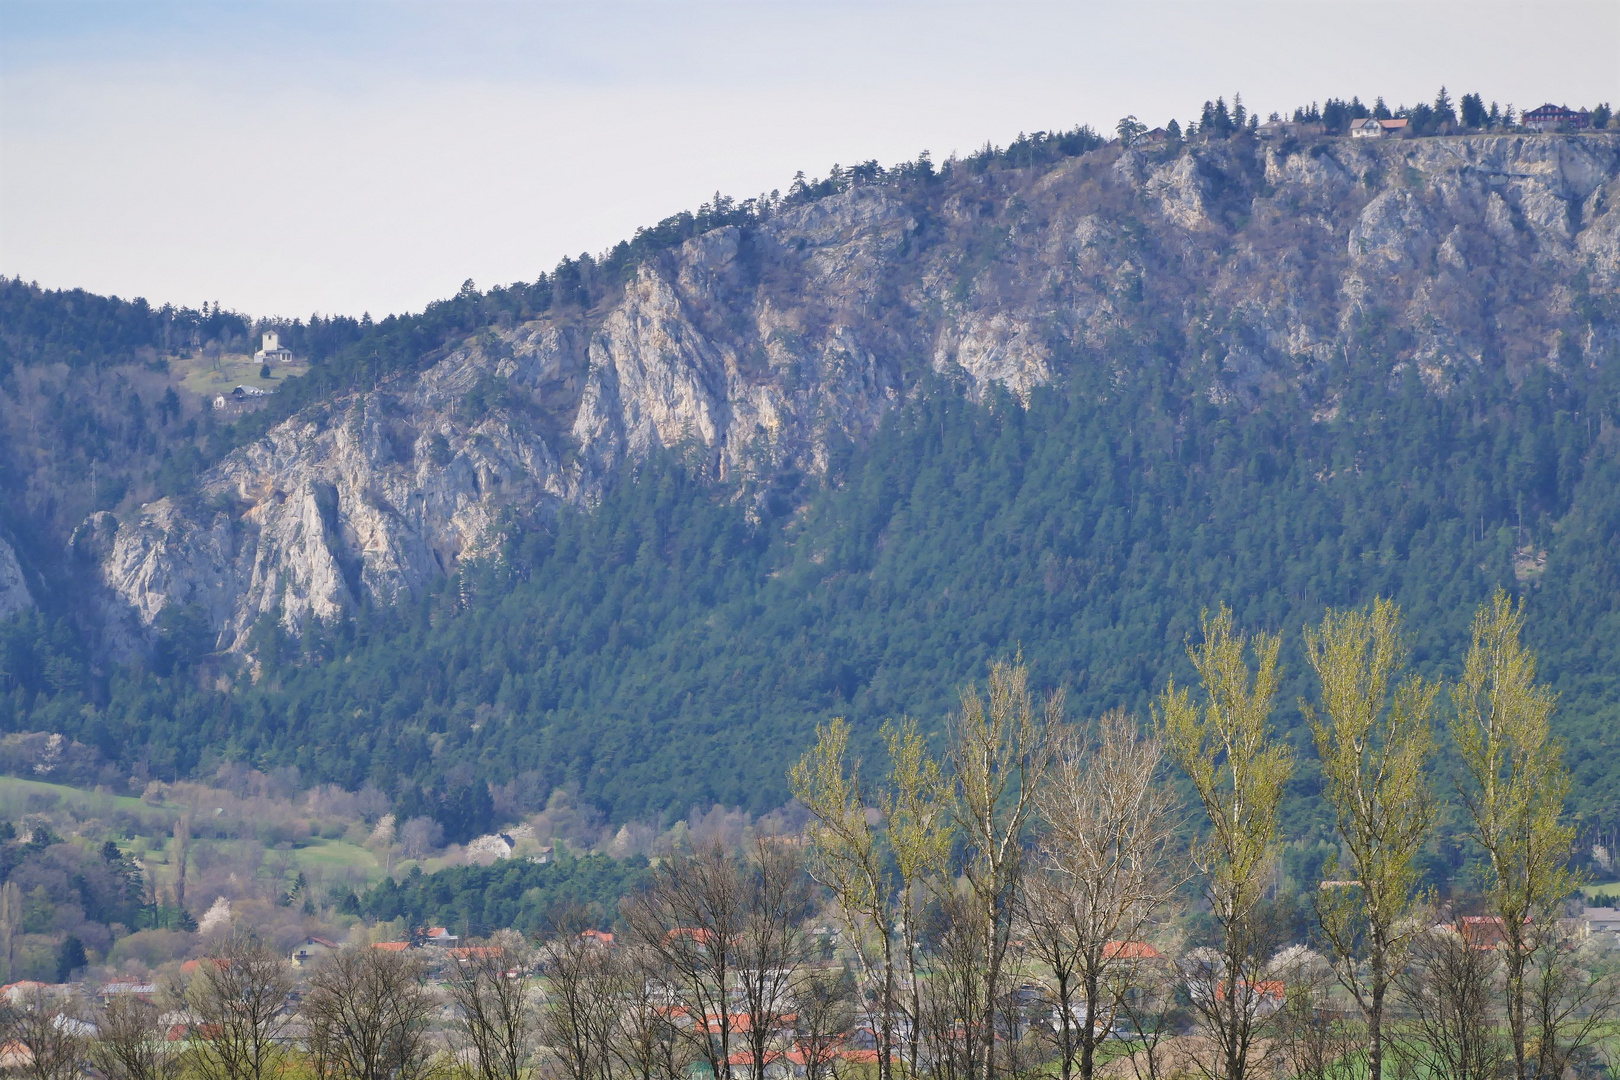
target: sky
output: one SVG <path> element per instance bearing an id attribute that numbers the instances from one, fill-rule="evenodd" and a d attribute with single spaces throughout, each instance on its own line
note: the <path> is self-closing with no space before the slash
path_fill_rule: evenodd
<path id="1" fill-rule="evenodd" d="M 603 251 L 638 228 L 723 193 L 740 198 L 788 186 L 797 170 L 823 176 L 834 163 L 909 161 L 926 148 L 937 161 L 1027 132 L 1088 125 L 1107 133 L 1128 113 L 1153 126 L 1195 115 L 1204 100 L 1238 93 L 1261 116 L 1332 96 L 1432 101 L 1440 85 L 1518 107 L 1620 101 L 1620 2 L 1535 2 L 1173 2 L 966 3 L 671 0 L 579 3 L 371 0 L 212 0 L 206 3 L 67 0 L 0 0 L 0 273 L 62 287 L 196 306 L 208 300 L 256 317 L 415 311 L 471 279 L 480 287 L 534 279 L 565 255 Z"/>

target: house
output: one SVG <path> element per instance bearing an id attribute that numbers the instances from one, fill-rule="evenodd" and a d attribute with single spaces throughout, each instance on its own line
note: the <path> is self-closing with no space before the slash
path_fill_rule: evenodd
<path id="1" fill-rule="evenodd" d="M 431 927 L 424 932 L 422 939 L 424 944 L 438 946 L 452 946 L 459 940 L 459 936 L 452 934 L 444 927 Z"/>
<path id="2" fill-rule="evenodd" d="M 1384 136 L 1404 136 L 1410 133 L 1408 119 L 1403 117 L 1387 119 L 1377 121 Z"/>
<path id="3" fill-rule="evenodd" d="M 280 346 L 278 333 L 274 331 L 266 331 L 262 338 L 262 348 L 255 353 L 254 361 L 261 364 L 273 362 L 288 363 L 294 359 L 292 352 Z"/>
<path id="4" fill-rule="evenodd" d="M 1257 134 L 1263 137 L 1323 135 L 1326 131 L 1325 125 L 1319 122 L 1286 121 L 1278 119 L 1265 122 L 1255 129 Z"/>
<path id="5" fill-rule="evenodd" d="M 587 929 L 580 934 L 581 939 L 599 945 L 611 947 L 615 941 L 614 933 L 599 931 L 595 929 Z"/>
<path id="6" fill-rule="evenodd" d="M 330 953 L 338 951 L 340 947 L 337 943 L 317 936 L 306 936 L 301 942 L 293 946 L 289 954 L 289 958 L 294 966 L 302 967 Z"/>
<path id="7" fill-rule="evenodd" d="M 376 942 L 371 944 L 371 948 L 383 951 L 398 952 L 406 952 L 410 947 L 410 943 L 402 941 L 393 941 L 389 942 Z"/>
<path id="8" fill-rule="evenodd" d="M 469 962 L 473 960 L 497 958 L 504 956 L 505 950 L 499 946 L 459 946 L 446 949 L 446 955 L 460 962 Z"/>
<path id="9" fill-rule="evenodd" d="M 150 1000 L 158 991 L 158 985 L 150 981 L 130 978 L 112 980 L 102 985 L 97 994 L 105 1004 L 114 998 L 133 995 L 144 1000 Z"/>
<path id="10" fill-rule="evenodd" d="M 1349 125 L 1349 135 L 1353 138 L 1379 138 L 1386 134 L 1379 121 L 1370 117 L 1352 120 Z"/>
<path id="11" fill-rule="evenodd" d="M 1504 923 L 1503 918 L 1492 916 L 1466 916 L 1459 920 L 1454 927 L 1456 933 L 1474 949 L 1483 950 L 1495 949 L 1505 940 Z"/>
<path id="12" fill-rule="evenodd" d="M 1620 908 L 1586 906 L 1581 914 L 1590 934 L 1608 933 L 1620 938 Z"/>
<path id="13" fill-rule="evenodd" d="M 49 984 L 33 980 L 21 980 L 0 987 L 0 998 L 10 1004 L 19 1004 L 36 994 L 47 992 Z"/>
<path id="14" fill-rule="evenodd" d="M 1540 132 L 1553 131 L 1564 129 L 1581 130 L 1590 127 L 1590 114 L 1585 108 L 1577 112 L 1564 107 L 1547 103 L 1537 109 L 1524 113 L 1521 118 L 1521 125 L 1531 130 Z"/>
<path id="15" fill-rule="evenodd" d="M 1104 958 L 1111 961 L 1145 961 L 1164 962 L 1164 956 L 1150 944 L 1137 941 L 1107 941 L 1104 946 Z"/>

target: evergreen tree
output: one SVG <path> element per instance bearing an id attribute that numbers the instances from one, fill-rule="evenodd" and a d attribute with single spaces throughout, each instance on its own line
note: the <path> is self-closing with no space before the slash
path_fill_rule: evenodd
<path id="1" fill-rule="evenodd" d="M 1442 86 L 1437 95 L 1433 108 L 1433 117 L 1436 125 L 1455 124 L 1457 120 L 1457 116 L 1446 87 Z"/>

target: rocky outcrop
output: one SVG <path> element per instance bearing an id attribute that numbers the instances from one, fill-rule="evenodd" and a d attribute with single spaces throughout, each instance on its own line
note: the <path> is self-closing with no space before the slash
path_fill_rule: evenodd
<path id="1" fill-rule="evenodd" d="M 26 584 L 23 571 L 19 563 L 14 550 L 4 538 L 0 538 L 0 622 L 34 607 L 34 600 Z"/>
<path id="2" fill-rule="evenodd" d="M 482 331 L 419 376 L 305 411 L 223 460 L 184 504 L 164 499 L 116 521 L 104 514 L 84 525 L 78 543 L 97 565 L 113 607 L 146 628 L 170 605 L 194 605 L 218 630 L 221 647 L 239 647 L 257 619 L 274 617 L 293 630 L 338 616 L 365 597 L 388 604 L 491 547 L 506 529 L 566 503 L 587 503 L 626 465 L 662 448 L 694 455 L 718 477 L 748 481 L 782 470 L 824 471 L 836 443 L 865 437 L 923 378 L 941 376 L 978 395 L 997 383 L 1019 395 L 1089 364 L 1117 374 L 1165 358 L 1206 380 L 1212 401 L 1239 401 L 1274 392 L 1312 397 L 1323 365 L 1341 353 L 1371 350 L 1394 372 L 1412 366 L 1441 394 L 1466 364 L 1503 363 L 1512 371 L 1592 363 L 1614 340 L 1613 327 L 1594 325 L 1579 294 L 1620 287 L 1620 155 L 1614 137 L 1504 136 L 1413 140 L 1255 141 L 1103 151 L 1047 167 L 956 169 L 929 183 L 870 184 L 780 211 L 759 227 L 717 229 L 646 262 L 607 310 Z"/>

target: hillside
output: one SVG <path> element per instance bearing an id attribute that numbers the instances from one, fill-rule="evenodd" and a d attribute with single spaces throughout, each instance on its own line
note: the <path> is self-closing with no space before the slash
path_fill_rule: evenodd
<path id="1" fill-rule="evenodd" d="M 1329 605 L 1393 594 L 1406 606 L 1422 668 L 1441 673 L 1460 654 L 1471 609 L 1499 583 L 1528 596 L 1536 645 L 1559 689 L 1584 812 L 1613 816 L 1620 785 L 1614 754 L 1615 462 L 1620 147 L 1612 136 L 1478 136 L 1396 141 L 1243 137 L 1131 149 L 1040 140 L 938 169 L 858 170 L 642 248 L 608 288 L 548 279 L 544 303 L 512 303 L 469 334 L 448 321 L 346 388 L 328 375 L 163 497 L 90 513 L 72 543 L 84 618 L 104 652 L 63 639 L 46 615 L 25 615 L 6 630 L 6 730 L 60 730 L 157 775 L 180 775 L 234 756 L 354 787 L 369 779 L 420 809 L 449 808 L 488 780 L 522 806 L 570 784 L 621 820 L 712 800 L 764 809 L 785 799 L 784 772 L 818 718 L 847 713 L 869 734 L 883 717 L 909 711 L 935 727 L 986 659 L 1022 647 L 1042 681 L 1069 686 L 1077 714 L 1123 704 L 1138 710 L 1173 671 L 1200 606 L 1225 598 L 1247 625 L 1286 631 L 1292 677 L 1278 721 L 1296 728 L 1300 625 Z"/>

